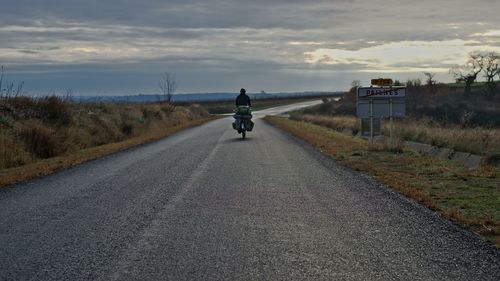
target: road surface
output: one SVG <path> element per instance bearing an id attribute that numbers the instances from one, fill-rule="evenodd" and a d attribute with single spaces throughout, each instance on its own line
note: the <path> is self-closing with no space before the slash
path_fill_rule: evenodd
<path id="1" fill-rule="evenodd" d="M 269 126 L 257 118 L 267 113 L 279 114 L 282 110 L 271 109 L 256 114 L 255 131 L 242 141 L 231 127 L 231 118 L 224 118 L 177 134 L 171 137 L 96 160 L 38 179 L 0 190 L 0 280 L 500 280 L 500 252 L 468 231 L 440 218 L 432 212 L 392 192 L 369 178 L 344 167 L 306 145 Z"/>

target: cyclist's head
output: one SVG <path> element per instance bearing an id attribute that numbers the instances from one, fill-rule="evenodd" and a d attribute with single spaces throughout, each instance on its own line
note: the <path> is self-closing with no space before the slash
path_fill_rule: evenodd
<path id="1" fill-rule="evenodd" d="M 240 94 L 246 94 L 246 91 L 243 87 L 240 91 Z"/>

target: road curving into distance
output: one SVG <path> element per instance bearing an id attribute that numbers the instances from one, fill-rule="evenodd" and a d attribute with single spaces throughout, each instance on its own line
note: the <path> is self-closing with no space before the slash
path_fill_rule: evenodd
<path id="1" fill-rule="evenodd" d="M 468 231 L 441 218 L 431 211 L 391 191 L 368 177 L 344 167 L 305 144 L 290 137 L 258 119 L 266 114 L 278 114 L 292 107 L 288 106 L 278 109 L 268 109 L 255 114 L 255 129 L 243 141 L 231 127 L 232 118 L 221 119 L 182 132 L 168 138 L 102 158 L 42 178 L 0 189 L 0 280 L 500 280 L 500 251 Z"/>

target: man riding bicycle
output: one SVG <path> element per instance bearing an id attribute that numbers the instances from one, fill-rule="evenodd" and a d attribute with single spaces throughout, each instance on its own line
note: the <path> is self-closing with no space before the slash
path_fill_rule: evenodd
<path id="1" fill-rule="evenodd" d="M 243 139 L 245 136 L 245 131 L 252 131 L 254 124 L 251 120 L 252 117 L 251 112 L 251 102 L 250 97 L 246 94 L 246 90 L 242 88 L 240 92 L 235 101 L 236 108 L 235 113 L 233 116 L 235 118 L 235 122 L 232 124 L 234 129 L 238 131 L 238 133 L 243 134 Z"/>

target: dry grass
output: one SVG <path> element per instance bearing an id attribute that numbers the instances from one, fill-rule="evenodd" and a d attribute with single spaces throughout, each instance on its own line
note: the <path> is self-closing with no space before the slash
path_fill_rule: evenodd
<path id="1" fill-rule="evenodd" d="M 309 122 L 318 125 L 341 131 L 348 129 L 352 130 L 353 134 L 357 134 L 360 129 L 360 123 L 358 119 L 351 116 L 339 116 L 331 117 L 333 116 L 311 115 L 297 115 L 293 114 L 291 117 L 292 120 Z"/>
<path id="2" fill-rule="evenodd" d="M 155 130 L 147 134 L 128 139 L 120 142 L 111 143 L 77 151 L 73 153 L 32 162 L 28 164 L 7 169 L 0 170 L 0 187 L 2 187 L 40 176 L 49 174 L 55 171 L 79 164 L 99 157 L 120 151 L 138 145 L 163 138 L 190 127 L 196 126 L 215 119 L 214 117 L 207 117 L 188 121 L 178 125 L 165 128 L 159 130 Z"/>
<path id="3" fill-rule="evenodd" d="M 373 148 L 368 141 L 341 133 L 324 127 L 308 123 L 273 117 L 265 117 L 268 122 L 308 142 L 347 166 L 359 171 L 366 173 L 404 195 L 440 213 L 443 217 L 467 226 L 486 239 L 500 246 L 500 189 L 498 182 L 500 175 L 500 168 L 485 166 L 475 171 L 471 171 L 457 163 L 437 159 L 433 157 L 418 154 L 410 150 L 403 150 L 399 153 L 395 153 L 382 149 Z"/>
<path id="4" fill-rule="evenodd" d="M 129 105 L 107 104 L 73 104 L 59 97 L 52 96 L 40 99 L 24 97 L 6 97 L 0 98 L 0 169 L 0 185 L 4 185 L 78 163 L 134 145 L 164 136 L 183 128 L 195 125 L 211 119 L 205 109 L 196 105 L 185 107 L 176 107 L 170 104 L 141 104 Z"/>
<path id="5" fill-rule="evenodd" d="M 415 141 L 429 144 L 441 147 L 445 147 L 460 151 L 492 157 L 496 155 L 500 155 L 500 129 L 496 128 L 485 128 L 481 127 L 473 128 L 466 128 L 456 125 L 445 126 L 437 124 L 430 119 L 425 119 L 417 120 L 408 119 L 394 121 L 395 135 L 399 140 L 408 141 Z M 311 115 L 293 115 L 293 120 L 303 121 L 341 131 L 349 128 L 355 135 L 360 129 L 360 120 L 353 116 L 333 116 Z M 385 121 L 382 126 L 383 135 L 389 135 L 389 122 Z"/>
<path id="6" fill-rule="evenodd" d="M 447 126 L 439 125 L 428 119 L 424 119 L 417 121 L 414 120 L 400 121 L 395 122 L 396 136 L 404 140 L 409 140 L 426 143 L 441 147 L 446 147 L 465 152 L 482 155 L 490 155 L 500 153 L 500 128 L 485 128 L 481 127 L 471 128 L 464 128 L 460 126 Z M 388 122 L 384 123 L 383 130 L 386 134 L 389 131 Z"/>

